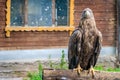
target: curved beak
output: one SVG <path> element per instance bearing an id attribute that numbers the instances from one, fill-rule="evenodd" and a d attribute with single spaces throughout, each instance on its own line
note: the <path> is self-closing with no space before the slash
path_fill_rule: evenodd
<path id="1" fill-rule="evenodd" d="M 89 11 L 85 11 L 85 13 L 84 13 L 86 18 L 89 18 L 90 16 L 90 12 Z"/>

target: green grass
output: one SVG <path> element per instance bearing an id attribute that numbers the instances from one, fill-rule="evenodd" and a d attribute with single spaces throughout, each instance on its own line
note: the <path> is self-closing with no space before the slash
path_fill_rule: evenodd
<path id="1" fill-rule="evenodd" d="M 42 71 L 43 69 L 41 64 L 39 64 L 39 68 L 37 69 L 40 71 L 36 72 L 28 72 L 28 75 L 29 79 L 23 79 L 26 80 L 42 80 Z"/>
<path id="2" fill-rule="evenodd" d="M 98 65 L 94 67 L 95 70 L 104 71 L 104 69 L 102 65 Z"/>
<path id="3" fill-rule="evenodd" d="M 106 71 L 111 72 L 120 72 L 120 68 L 110 68 L 106 69 Z"/>
<path id="4" fill-rule="evenodd" d="M 120 68 L 114 68 L 110 67 L 106 68 L 105 67 L 101 65 L 98 65 L 93 68 L 96 70 L 102 71 L 113 72 L 120 72 Z"/>

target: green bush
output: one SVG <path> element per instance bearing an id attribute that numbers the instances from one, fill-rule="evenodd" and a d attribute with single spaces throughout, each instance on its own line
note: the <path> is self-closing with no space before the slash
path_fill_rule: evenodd
<path id="1" fill-rule="evenodd" d="M 66 60 L 65 59 L 65 54 L 63 49 L 62 52 L 60 59 L 60 63 L 56 64 L 51 61 L 51 55 L 49 55 L 49 64 L 50 68 L 59 69 L 68 69 L 68 65 Z"/>
<path id="2" fill-rule="evenodd" d="M 37 69 L 40 71 L 36 72 L 28 72 L 28 74 L 29 80 L 42 80 L 42 71 L 43 69 L 41 64 L 39 64 L 39 68 Z"/>
<path id="3" fill-rule="evenodd" d="M 67 63 L 65 59 L 65 55 L 64 50 L 62 50 L 62 54 L 60 62 L 60 68 L 63 69 L 67 69 L 68 67 L 67 68 Z"/>

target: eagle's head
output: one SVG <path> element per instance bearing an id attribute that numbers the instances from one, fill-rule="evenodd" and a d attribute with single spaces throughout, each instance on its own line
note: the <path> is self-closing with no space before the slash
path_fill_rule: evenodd
<path id="1" fill-rule="evenodd" d="M 80 19 L 79 27 L 83 29 L 84 28 L 85 29 L 90 28 L 94 28 L 95 30 L 96 26 L 96 25 L 93 13 L 91 9 L 89 8 L 85 8 L 82 12 Z"/>
<path id="2" fill-rule="evenodd" d="M 81 19 L 87 19 L 94 18 L 94 16 L 92 10 L 89 8 L 85 8 L 82 12 Z"/>

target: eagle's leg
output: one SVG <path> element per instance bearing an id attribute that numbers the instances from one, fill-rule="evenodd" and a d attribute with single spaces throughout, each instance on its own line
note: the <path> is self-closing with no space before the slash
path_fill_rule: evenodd
<path id="1" fill-rule="evenodd" d="M 80 64 L 78 64 L 77 68 L 73 69 L 73 70 L 77 71 L 77 72 L 79 76 L 82 70 L 83 70 L 80 66 Z"/>
<path id="2" fill-rule="evenodd" d="M 93 67 L 92 64 L 89 70 L 88 69 L 88 74 L 91 73 L 92 74 L 92 78 L 95 78 L 95 72 Z"/>

